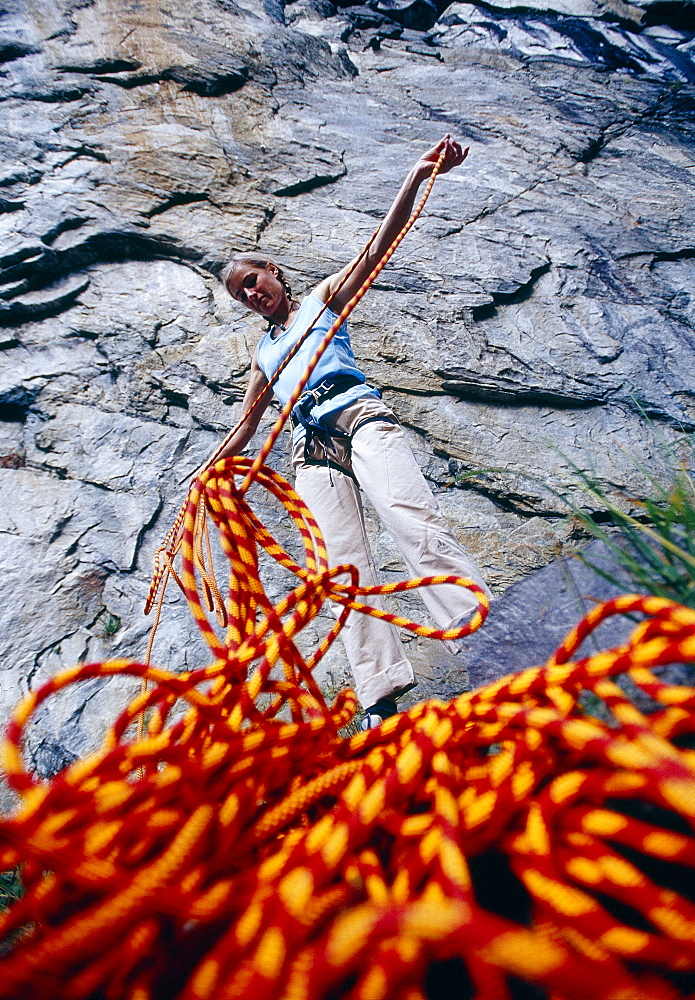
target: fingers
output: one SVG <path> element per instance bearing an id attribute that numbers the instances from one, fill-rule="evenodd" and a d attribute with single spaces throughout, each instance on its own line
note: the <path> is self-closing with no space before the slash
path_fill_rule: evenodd
<path id="1" fill-rule="evenodd" d="M 440 172 L 444 173 L 461 164 L 467 158 L 469 151 L 469 147 L 463 148 L 460 142 L 453 139 L 448 132 L 432 151 L 435 155 L 436 160 L 443 153 L 443 157 Z"/>
<path id="2" fill-rule="evenodd" d="M 447 154 L 447 158 L 451 158 L 453 166 L 463 162 L 468 152 L 468 146 L 464 152 L 460 143 L 454 140 L 448 135 L 446 136 L 444 141 L 446 145 Z"/>
<path id="3" fill-rule="evenodd" d="M 440 173 L 445 173 L 462 163 L 467 158 L 469 151 L 469 147 L 462 147 L 461 143 L 453 139 L 448 132 L 441 140 L 426 153 L 422 155 L 421 161 L 432 164 L 437 162 L 441 155 L 442 159 L 440 169 Z"/>

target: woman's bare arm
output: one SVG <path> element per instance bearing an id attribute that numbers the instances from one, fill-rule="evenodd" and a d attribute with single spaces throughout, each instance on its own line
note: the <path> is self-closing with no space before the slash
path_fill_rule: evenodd
<path id="1" fill-rule="evenodd" d="M 334 312 L 339 312 L 359 289 L 410 217 L 418 191 L 424 180 L 428 179 L 443 150 L 445 155 L 439 173 L 445 173 L 464 162 L 469 148 L 464 149 L 447 135 L 437 144 L 420 157 L 411 169 L 380 227 L 376 236 L 365 256 L 361 259 L 348 279 L 332 300 L 331 305 Z M 325 279 L 318 285 L 313 294 L 322 301 L 326 301 L 334 294 L 344 276 L 354 264 L 354 260 L 340 271 Z"/>
<path id="2" fill-rule="evenodd" d="M 254 352 L 246 391 L 242 403 L 242 414 L 248 410 L 256 399 L 260 396 L 258 403 L 241 426 L 226 443 L 217 460 L 239 454 L 250 441 L 257 429 L 263 414 L 267 408 L 272 398 L 272 390 L 265 375 L 260 368 L 257 358 L 257 352 Z"/>

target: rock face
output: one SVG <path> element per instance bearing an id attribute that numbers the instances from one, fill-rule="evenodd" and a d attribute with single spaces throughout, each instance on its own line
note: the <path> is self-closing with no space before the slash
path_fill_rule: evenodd
<path id="1" fill-rule="evenodd" d="M 0 365 L 0 487 L 3 496 L 2 713 L 55 670 L 83 658 L 143 654 L 148 623 L 141 613 L 153 551 L 168 529 L 189 477 L 236 418 L 259 325 L 225 294 L 216 277 L 231 251 L 259 247 L 281 260 L 296 292 L 306 289 L 358 252 L 384 212 L 411 162 L 447 130 L 472 146 L 465 168 L 438 180 L 422 220 L 355 316 L 352 326 L 358 359 L 411 433 L 416 452 L 456 530 L 499 591 L 564 552 L 573 532 L 553 491 L 566 490 L 573 465 L 592 469 L 613 495 L 637 494 L 666 443 L 695 429 L 694 339 L 695 45 L 691 5 L 631 0 L 569 0 L 446 4 L 445 0 L 373 0 L 368 5 L 336 6 L 326 0 L 173 0 L 5 0 L 0 13 L 2 71 Z M 35 718 L 28 753 L 44 773 L 87 748 L 133 686 L 97 683 L 53 701 Z M 207 654 L 174 593 L 153 654 L 156 662 L 177 670 L 204 662 Z M 396 550 L 372 518 L 370 526 L 380 567 L 388 579 L 402 568 Z M 419 642 L 413 656 L 424 678 L 453 665 L 447 653 Z M 327 690 L 345 682 L 342 652 L 336 649 L 323 671 Z M 288 526 L 268 500 L 258 500 L 283 540 Z M 414 597 L 400 605 L 424 619 Z"/>

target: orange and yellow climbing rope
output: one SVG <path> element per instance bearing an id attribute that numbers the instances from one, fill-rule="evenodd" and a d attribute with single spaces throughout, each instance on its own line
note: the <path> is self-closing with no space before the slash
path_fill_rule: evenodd
<path id="1" fill-rule="evenodd" d="M 662 599 L 627 596 L 592 611 L 549 663 L 451 701 L 424 703 L 368 732 L 343 740 L 337 732 L 355 710 L 354 696 L 344 691 L 330 707 L 304 683 L 284 620 L 286 678 L 274 680 L 261 670 L 243 681 L 249 637 L 224 661 L 196 674 L 177 675 L 125 661 L 85 665 L 56 678 L 19 707 L 3 750 L 5 768 L 24 801 L 16 816 L 0 825 L 0 867 L 22 864 L 27 894 L 0 918 L 0 934 L 14 943 L 0 959 L 0 997 L 13 1000 L 221 1000 L 234 997 L 376 1000 L 410 1000 L 449 995 L 495 1000 L 513 996 L 520 980 L 544 988 L 553 1000 L 664 1000 L 692 996 L 695 988 L 695 690 L 659 681 L 658 668 L 672 662 L 695 662 L 695 612 Z M 118 673 L 147 674 L 153 686 L 146 699 L 153 710 L 145 740 L 127 739 L 128 728 L 143 706 L 136 698 L 114 727 L 104 748 L 47 783 L 36 784 L 22 765 L 18 744 L 31 714 L 50 694 L 79 679 Z M 647 615 L 624 647 L 572 661 L 583 638 L 611 613 Z M 647 716 L 633 705 L 613 678 L 625 672 L 653 710 Z M 590 691 L 604 707 L 605 722 L 583 714 L 581 693 Z M 277 640 L 257 626 L 253 640 L 268 651 Z M 440 976 L 454 978 L 458 993 L 435 992 Z M 176 699 L 188 702 L 188 713 L 166 723 Z M 300 594 L 277 613 L 296 612 L 305 598 Z M 276 715 L 284 703 L 292 707 L 292 722 Z"/>
<path id="2" fill-rule="evenodd" d="M 365 596 L 445 583 L 475 586 L 448 576 L 361 589 L 351 566 L 330 567 L 318 527 L 292 486 L 264 464 L 240 457 L 218 461 L 195 481 L 175 532 L 182 567 L 174 569 L 172 547 L 163 565 L 176 576 L 211 651 L 211 664 L 182 674 L 125 659 L 80 665 L 57 676 L 18 705 L 1 748 L 4 771 L 22 799 L 15 815 L 0 822 L 0 871 L 20 866 L 27 893 L 0 916 L 0 1000 L 439 1000 L 453 996 L 481 1000 L 674 1000 L 695 995 L 695 688 L 668 684 L 659 671 L 673 663 L 695 663 L 695 612 L 660 598 L 626 596 L 597 608 L 579 624 L 548 663 L 449 702 L 429 701 L 347 740 L 338 732 L 355 714 L 355 696 L 347 690 L 327 705 L 311 673 L 350 613 L 378 614 L 422 636 L 456 637 L 365 606 Z M 24 766 L 21 741 L 35 711 L 58 691 L 95 676 L 136 676 L 150 684 L 118 717 L 100 750 L 41 783 Z M 303 556 L 294 558 L 260 522 L 246 498 L 251 479 L 283 504 L 298 534 Z M 613 613 L 641 618 L 625 646 L 578 659 L 584 638 Z M 334 627 L 307 659 L 295 640 L 329 598 L 344 608 Z M 296 585 L 277 603 L 270 601 L 260 581 L 259 566 L 263 551 L 293 574 Z M 223 598 L 211 567 L 210 519 L 230 566 L 229 592 Z M 582 706 L 590 694 L 602 717 L 587 716 Z M 486 604 L 483 595 L 469 630 L 481 624 Z M 616 681 L 625 674 L 640 707 Z M 148 720 L 141 740 L 134 731 L 140 717 Z"/>

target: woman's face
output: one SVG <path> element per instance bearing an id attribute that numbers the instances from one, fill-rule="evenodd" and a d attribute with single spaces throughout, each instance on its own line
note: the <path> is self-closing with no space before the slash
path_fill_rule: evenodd
<path id="1" fill-rule="evenodd" d="M 287 312 L 287 299 L 285 287 L 277 276 L 277 268 L 269 261 L 264 267 L 241 263 L 234 269 L 228 281 L 228 290 L 234 298 L 249 309 L 269 319 L 282 314 L 283 319 Z"/>

